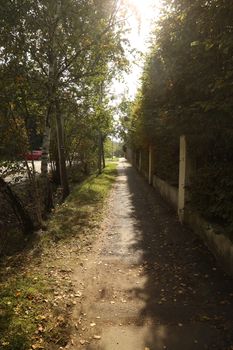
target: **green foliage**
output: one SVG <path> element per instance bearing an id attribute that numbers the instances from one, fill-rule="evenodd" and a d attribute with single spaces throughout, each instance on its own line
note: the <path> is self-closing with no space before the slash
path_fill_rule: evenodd
<path id="1" fill-rule="evenodd" d="M 196 173 L 193 179 L 190 194 L 190 198 L 192 205 L 200 211 L 206 218 L 215 223 L 225 226 L 230 235 L 232 235 L 233 225 L 233 183 L 232 176 L 233 166 L 223 162 L 220 163 L 209 165 L 202 168 Z"/>
<path id="2" fill-rule="evenodd" d="M 122 142 L 116 141 L 112 139 L 108 138 L 107 137 L 104 144 L 105 152 L 106 157 L 110 159 L 122 157 L 124 156 L 123 147 L 123 146 Z"/>
<path id="3" fill-rule="evenodd" d="M 150 144 L 154 145 L 157 160 L 155 168 L 158 175 L 170 182 L 177 184 L 178 180 L 178 166 L 179 162 L 178 145 L 180 135 L 185 134 L 190 142 L 189 153 L 197 164 L 197 173 L 193 174 L 192 193 L 192 202 L 197 208 L 201 208 L 204 215 L 224 222 L 230 225 L 231 221 L 231 196 L 228 192 L 231 187 L 231 181 L 226 167 L 231 169 L 233 149 L 232 116 L 233 102 L 232 98 L 233 90 L 232 80 L 233 74 L 233 53 L 232 28 L 233 8 L 231 3 L 227 0 L 176 0 L 172 1 L 168 0 L 164 2 L 164 11 L 160 20 L 156 23 L 151 40 L 151 50 L 145 61 L 141 88 L 133 105 L 130 125 L 128 126 L 130 142 L 134 149 L 145 148 Z"/>
<path id="4" fill-rule="evenodd" d="M 232 53 L 233 47 L 231 39 L 232 31 L 231 27 L 232 7 L 230 3 L 224 0 L 212 1 L 197 0 L 193 2 L 177 0 L 169 4 L 168 8 L 160 21 L 155 28 L 155 34 L 152 38 L 152 49 L 146 60 L 142 82 L 142 87 L 134 106 L 134 117 L 133 121 L 136 125 L 136 133 L 141 133 L 140 140 L 145 134 L 147 142 L 168 133 L 179 135 L 184 133 L 193 135 L 198 134 L 213 135 L 220 131 L 224 132 L 232 124 L 232 101 L 230 97 L 232 89 L 231 78 L 233 73 L 232 66 Z"/>
<path id="5" fill-rule="evenodd" d="M 66 164 L 79 166 L 82 173 L 87 175 L 97 168 L 99 134 L 104 138 L 112 132 L 112 108 L 110 107 L 109 88 L 113 79 L 127 69 L 127 39 L 125 35 L 124 5 L 119 6 L 118 0 L 86 1 L 25 0 L 23 3 L 7 0 L 0 3 L 0 95 L 1 99 L 0 112 L 0 176 L 21 179 L 18 168 L 24 168 L 24 174 L 28 175 L 34 211 L 33 216 L 37 218 L 38 226 L 42 226 L 42 222 L 53 205 L 53 185 L 50 192 L 44 189 L 52 178 L 57 185 L 61 185 L 60 194 L 61 201 L 69 194 L 69 187 L 66 174 Z M 43 147 L 41 181 L 37 181 L 38 177 L 29 168 L 26 162 L 19 164 L 28 152 Z M 53 176 L 48 175 L 48 167 L 49 157 L 52 162 Z"/>
<path id="6" fill-rule="evenodd" d="M 172 185 L 178 187 L 179 169 L 179 139 L 177 138 L 167 137 L 167 139 L 163 139 L 159 142 L 156 143 L 155 156 L 156 172 L 157 176 L 166 181 Z"/>
<path id="7" fill-rule="evenodd" d="M 41 0 L 36 2 L 25 0 L 22 5 L 15 2 L 7 1 L 0 5 L 1 46 L 0 59 L 0 91 L 1 96 L 0 117 L 0 159 L 14 159 L 24 154 L 30 149 L 38 148 L 41 144 L 46 120 L 52 128 L 52 141 L 51 154 L 53 159 L 57 159 L 57 152 L 56 133 L 54 115 L 54 101 L 59 103 L 65 124 L 66 144 L 66 156 L 68 160 L 78 153 L 83 154 L 83 148 L 93 151 L 93 158 L 96 154 L 94 145 L 96 141 L 95 129 L 97 124 L 103 134 L 107 134 L 111 128 L 111 111 L 106 97 L 108 93 L 107 87 L 116 74 L 127 69 L 127 59 L 125 55 L 127 44 L 125 33 L 125 22 L 118 19 L 123 15 L 123 5 L 119 8 L 115 0 L 75 2 L 71 1 L 61 2 L 61 9 L 56 1 Z M 100 85 L 105 84 L 100 102 Z M 74 124 L 79 132 L 70 134 Z M 90 160 L 87 156 L 86 163 Z"/>

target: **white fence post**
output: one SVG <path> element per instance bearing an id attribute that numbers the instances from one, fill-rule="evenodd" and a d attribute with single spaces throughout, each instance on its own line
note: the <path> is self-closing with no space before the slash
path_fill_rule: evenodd
<path id="1" fill-rule="evenodd" d="M 185 200 L 185 196 L 186 174 L 187 151 L 186 137 L 187 136 L 183 135 L 180 138 L 180 150 L 179 169 L 179 182 L 178 201 L 178 214 L 180 222 L 183 223 L 184 218 Z"/>

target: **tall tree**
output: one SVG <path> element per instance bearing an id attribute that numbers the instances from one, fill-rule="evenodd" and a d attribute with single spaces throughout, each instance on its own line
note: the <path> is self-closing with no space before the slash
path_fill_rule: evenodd
<path id="1" fill-rule="evenodd" d="M 60 177 L 63 190 L 63 199 L 68 195 L 69 190 L 66 172 L 66 164 L 64 144 L 63 113 L 64 104 L 62 100 L 64 93 L 74 93 L 74 100 L 78 94 L 81 101 L 84 89 L 90 88 L 94 84 L 89 80 L 99 76 L 109 81 L 108 69 L 124 69 L 126 62 L 122 40 L 124 21 L 119 20 L 119 1 L 111 0 L 97 1 L 71 1 L 39 0 L 35 2 L 26 0 L 22 3 L 7 1 L 1 7 L 2 11 L 0 16 L 1 26 L 1 64 L 4 68 L 13 64 L 17 67 L 24 67 L 25 77 L 29 87 L 35 87 L 30 91 L 35 95 L 31 98 L 35 100 L 39 90 L 40 100 L 36 102 L 41 112 L 39 124 L 43 135 L 41 175 L 43 187 L 42 193 L 47 197 L 49 192 L 48 169 L 48 160 L 50 147 L 51 129 L 57 123 L 57 141 L 60 169 Z M 51 196 L 49 195 L 46 202 L 47 210 L 51 204 Z M 28 95 L 23 100 L 29 105 Z M 18 99 L 20 109 L 22 105 L 22 101 Z M 12 13 L 16 15 L 12 22 Z"/>

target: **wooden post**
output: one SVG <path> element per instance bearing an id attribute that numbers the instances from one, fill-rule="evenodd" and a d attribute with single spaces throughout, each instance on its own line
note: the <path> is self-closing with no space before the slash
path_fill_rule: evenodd
<path id="1" fill-rule="evenodd" d="M 183 223 L 184 217 L 185 199 L 185 195 L 186 175 L 186 169 L 187 155 L 187 151 L 186 138 L 183 134 L 180 138 L 180 151 L 179 170 L 179 182 L 178 201 L 178 214 L 180 222 Z"/>
<path id="2" fill-rule="evenodd" d="M 151 186 L 153 179 L 152 180 L 153 175 L 152 163 L 153 159 L 152 161 L 153 154 L 152 147 L 150 144 L 149 149 L 149 165 L 148 180 L 148 181 Z"/>

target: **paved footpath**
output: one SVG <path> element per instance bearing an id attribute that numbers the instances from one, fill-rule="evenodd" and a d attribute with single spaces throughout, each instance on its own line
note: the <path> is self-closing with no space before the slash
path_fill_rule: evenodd
<path id="1" fill-rule="evenodd" d="M 77 291 L 82 286 L 84 287 L 83 300 L 74 308 L 73 321 L 75 325 L 71 344 L 66 347 L 72 349 L 99 350 L 159 350 L 163 349 L 178 350 L 206 349 L 228 350 L 233 349 L 233 310 L 232 306 L 233 296 L 232 279 L 226 276 L 202 242 L 191 232 L 179 224 L 175 215 L 156 193 L 128 163 L 121 161 L 119 167 L 119 175 L 109 205 L 104 231 L 83 264 L 75 269 Z"/>

